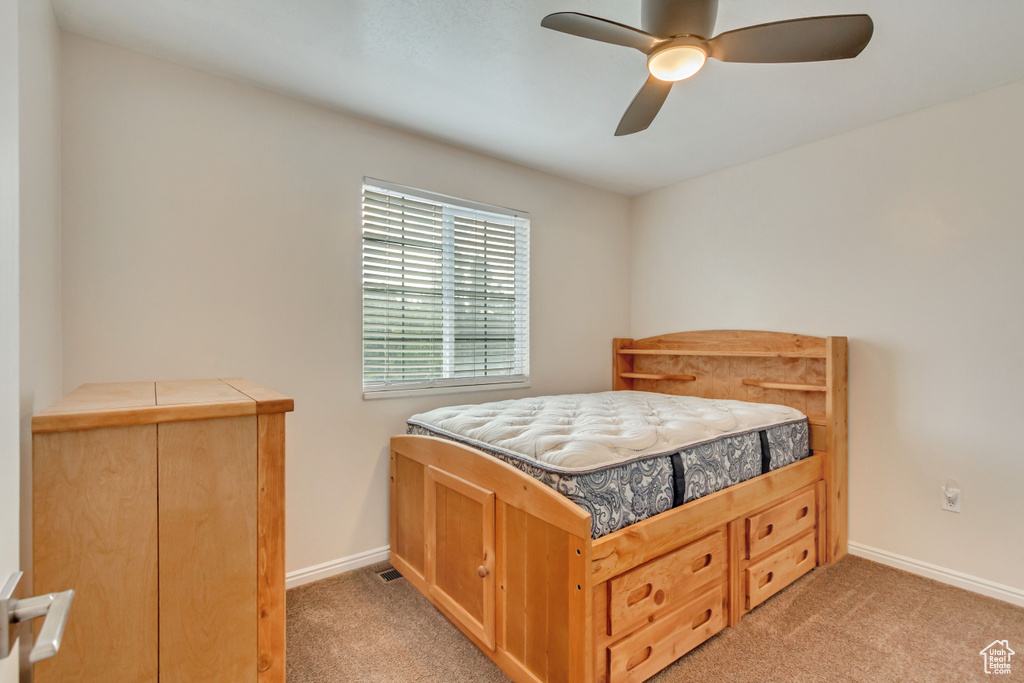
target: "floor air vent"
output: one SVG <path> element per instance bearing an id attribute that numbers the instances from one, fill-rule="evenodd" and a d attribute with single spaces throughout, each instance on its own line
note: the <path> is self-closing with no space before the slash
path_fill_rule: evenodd
<path id="1" fill-rule="evenodd" d="M 391 568 L 378 574 L 379 578 L 385 583 L 393 581 L 403 577 L 395 568 Z"/>

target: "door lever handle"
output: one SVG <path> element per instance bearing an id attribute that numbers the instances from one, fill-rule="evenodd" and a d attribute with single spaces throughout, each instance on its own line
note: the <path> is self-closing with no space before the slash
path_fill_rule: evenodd
<path id="1" fill-rule="evenodd" d="M 67 623 L 74 594 L 73 590 L 47 594 L 25 599 L 14 599 L 14 593 L 21 576 L 20 571 L 11 576 L 4 588 L 0 590 L 0 660 L 8 655 L 11 642 L 11 626 L 30 621 L 40 617 L 45 617 L 36 642 L 29 653 L 29 661 L 33 664 L 53 656 L 58 652 Z"/>
<path id="2" fill-rule="evenodd" d="M 57 593 L 53 593 L 22 600 L 13 601 L 9 607 L 11 623 L 25 622 L 40 617 L 45 617 L 37 639 L 29 654 L 29 661 L 33 664 L 56 655 L 59 649 L 68 619 L 74 591 L 70 590 Z"/>

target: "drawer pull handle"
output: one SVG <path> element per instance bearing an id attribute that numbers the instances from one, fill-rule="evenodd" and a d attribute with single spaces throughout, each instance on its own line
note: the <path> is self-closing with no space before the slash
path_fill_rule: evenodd
<path id="1" fill-rule="evenodd" d="M 807 559 L 809 554 L 809 551 L 805 549 L 803 552 L 800 562 L 801 562 Z"/>
<path id="2" fill-rule="evenodd" d="M 706 623 L 711 619 L 712 613 L 712 609 L 707 609 L 702 613 L 695 618 L 692 624 L 692 629 L 695 630 Z"/>
<path id="3" fill-rule="evenodd" d="M 759 588 L 762 588 L 772 581 L 773 577 L 773 572 L 769 572 L 763 576 L 759 582 Z"/>
<path id="4" fill-rule="evenodd" d="M 487 566 L 481 564 L 477 570 L 478 575 L 482 578 L 486 578 L 490 572 Z"/>
<path id="5" fill-rule="evenodd" d="M 711 564 L 712 558 L 712 554 L 706 554 L 705 556 L 698 558 L 694 562 L 692 566 L 692 573 L 696 573 L 701 570 L 707 567 Z"/>
<path id="6" fill-rule="evenodd" d="M 772 533 L 773 529 L 773 525 L 769 523 L 768 525 L 759 530 L 758 537 L 758 541 L 763 539 Z"/>
<path id="7" fill-rule="evenodd" d="M 797 519 L 801 519 L 805 517 L 809 514 L 809 507 L 806 506 L 802 508 L 798 514 Z"/>
<path id="8" fill-rule="evenodd" d="M 635 605 L 648 597 L 651 593 L 653 589 L 652 584 L 646 584 L 631 592 L 627 598 L 627 605 L 631 606 Z"/>
<path id="9" fill-rule="evenodd" d="M 627 671 L 632 670 L 650 658 L 652 654 L 652 646 L 648 646 L 631 656 L 627 662 L 626 667 Z"/>

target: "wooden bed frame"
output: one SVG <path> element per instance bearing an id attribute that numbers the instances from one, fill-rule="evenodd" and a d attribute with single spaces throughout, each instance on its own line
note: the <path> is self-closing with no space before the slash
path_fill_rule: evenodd
<path id="1" fill-rule="evenodd" d="M 514 681 L 616 682 L 645 680 L 816 566 L 839 559 L 847 552 L 847 345 L 845 337 L 821 338 L 771 332 L 705 331 L 614 341 L 613 388 L 791 405 L 809 415 L 812 456 L 593 540 L 589 514 L 565 497 L 512 466 L 472 448 L 432 437 L 402 435 L 391 438 L 390 562 Z"/>

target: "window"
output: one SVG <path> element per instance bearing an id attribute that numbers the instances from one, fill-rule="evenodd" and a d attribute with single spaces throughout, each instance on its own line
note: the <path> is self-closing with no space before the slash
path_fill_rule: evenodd
<path id="1" fill-rule="evenodd" d="M 503 384 L 527 384 L 529 373 L 529 219 L 528 214 L 439 195 L 366 178 L 363 187 L 362 210 L 363 364 L 364 396 L 391 391 Z"/>

